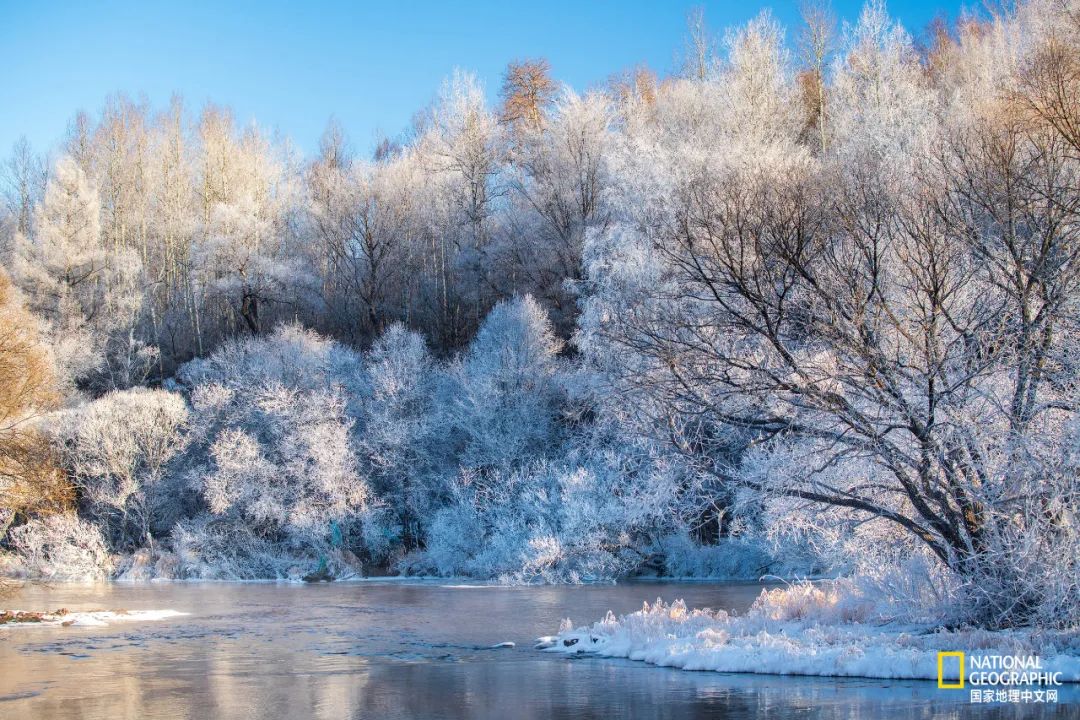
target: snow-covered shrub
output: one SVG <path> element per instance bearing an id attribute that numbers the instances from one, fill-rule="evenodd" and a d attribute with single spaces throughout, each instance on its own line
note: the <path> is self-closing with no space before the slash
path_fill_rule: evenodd
<path id="1" fill-rule="evenodd" d="M 302 562 L 309 566 L 331 556 L 338 557 L 360 542 L 360 516 L 369 494 L 353 438 L 354 421 L 346 388 L 358 388 L 359 358 L 337 344 L 289 325 L 270 336 L 231 342 L 208 359 L 184 368 L 180 375 L 193 386 L 190 395 L 193 408 L 192 445 L 187 476 L 191 489 L 199 494 L 210 517 L 197 518 L 175 532 L 174 545 L 184 564 L 195 563 L 183 571 L 201 576 L 280 577 L 293 564 Z"/>
<path id="2" fill-rule="evenodd" d="M 298 580 L 315 570 L 318 563 L 325 561 L 327 571 L 337 578 L 355 574 L 359 568 L 355 558 L 348 552 L 332 547 L 327 543 L 292 543 L 261 534 L 256 529 L 229 518 L 220 518 L 210 514 L 206 514 L 178 524 L 173 533 L 172 544 L 177 560 L 176 577 L 192 579 L 236 580 L 273 578 Z"/>
<path id="3" fill-rule="evenodd" d="M 617 469 L 597 463 L 578 465 L 549 462 L 503 472 L 464 471 L 452 486 L 452 498 L 447 506 L 437 511 L 428 531 L 426 549 L 407 558 L 401 566 L 408 572 L 474 576 L 483 578 L 500 577 L 508 581 L 578 582 L 617 577 L 625 574 L 641 563 L 642 555 L 635 548 L 653 512 L 629 486 L 618 487 L 623 478 Z"/>
<path id="4" fill-rule="evenodd" d="M 225 342 L 207 358 L 196 359 L 182 366 L 176 374 L 180 384 L 190 389 L 196 386 L 214 384 L 236 389 L 241 389 L 274 383 L 304 391 L 333 387 L 341 388 L 350 398 L 360 398 L 363 393 L 361 358 L 354 352 L 336 342 L 295 324 L 283 324 L 264 336 L 235 338 Z"/>
<path id="5" fill-rule="evenodd" d="M 138 388 L 125 391 L 115 391 L 82 406 L 59 414 L 50 425 L 64 462 L 77 489 L 87 517 L 100 528 L 114 550 L 129 551 L 153 540 L 153 533 L 167 532 L 184 510 L 183 488 L 166 472 L 169 464 L 185 447 L 189 412 L 183 396 L 168 391 Z"/>
<path id="6" fill-rule="evenodd" d="M 948 619 L 942 597 L 934 599 L 913 593 L 925 593 L 928 587 L 916 563 L 905 569 L 911 572 L 909 587 L 887 586 L 883 579 L 892 568 L 887 569 L 874 580 L 866 576 L 816 581 L 801 581 L 762 591 L 746 615 L 747 619 L 764 623 L 777 622 L 802 622 L 810 624 L 883 623 L 936 624 Z M 897 573 L 892 581 L 904 581 Z"/>
<path id="7" fill-rule="evenodd" d="M 772 556 L 761 542 L 752 539 L 739 537 L 726 537 L 711 545 L 704 545 L 691 539 L 686 532 L 678 532 L 661 538 L 656 547 L 663 559 L 665 576 L 679 578 L 701 578 L 755 580 L 777 572 L 777 559 Z"/>
<path id="8" fill-rule="evenodd" d="M 426 548 L 422 553 L 407 557 L 401 567 L 408 574 L 432 574 L 444 576 L 467 575 L 476 567 L 475 557 L 484 547 L 484 534 L 483 521 L 477 509 L 470 503 L 462 501 L 438 510 L 431 520 L 427 531 Z M 484 575 L 485 570 L 478 569 L 477 574 Z"/>
<path id="9" fill-rule="evenodd" d="M 379 338 L 366 356 L 365 368 L 368 393 L 365 399 L 363 431 L 359 435 L 359 443 L 369 470 L 373 494 L 386 506 L 368 521 L 375 524 L 370 530 L 365 522 L 365 537 L 370 536 L 369 552 L 383 556 L 396 544 L 403 544 L 406 550 L 415 548 L 423 520 L 430 514 L 435 501 L 430 486 L 425 483 L 425 471 L 429 469 L 426 434 L 432 410 L 433 362 L 422 337 L 396 324 L 389 327 Z"/>
<path id="10" fill-rule="evenodd" d="M 590 626 L 575 628 L 569 619 L 564 621 L 557 635 L 540 638 L 536 647 L 553 652 L 627 658 L 667 667 L 724 672 L 925 679 L 938 678 L 938 652 L 962 646 L 989 655 L 1040 655 L 1045 666 L 1061 673 L 1065 682 L 1080 680 L 1080 664 L 1075 653 L 1075 632 L 1027 631 L 996 633 L 968 629 L 932 632 L 932 626 L 893 622 L 845 583 L 804 583 L 763 593 L 748 612 L 742 614 L 688 608 L 684 601 L 645 603 L 640 611 L 617 617 L 612 613 Z"/>
<path id="11" fill-rule="evenodd" d="M 432 440 L 443 445 L 448 455 L 443 462 L 470 468 L 511 468 L 545 455 L 557 447 L 562 435 L 557 421 L 563 392 L 560 381 L 560 363 L 557 355 L 563 345 L 554 334 L 546 312 L 531 296 L 500 303 L 490 312 L 465 355 L 452 363 L 441 380 L 436 401 L 438 415 L 432 427 Z"/>
<path id="12" fill-rule="evenodd" d="M 63 581 L 100 579 L 107 576 L 111 568 L 110 557 L 101 533 L 95 525 L 80 518 L 73 513 L 61 513 L 41 518 L 35 518 L 9 532 L 9 542 L 19 557 L 23 573 L 32 578 Z"/>

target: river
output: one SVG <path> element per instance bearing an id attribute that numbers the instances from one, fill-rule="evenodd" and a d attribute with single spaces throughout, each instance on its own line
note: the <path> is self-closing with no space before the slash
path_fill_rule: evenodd
<path id="1" fill-rule="evenodd" d="M 639 609 L 644 600 L 684 598 L 689 606 L 745 610 L 760 591 L 760 585 L 723 583 L 625 583 L 617 585 L 508 587 L 427 582 L 340 583 L 319 585 L 194 583 L 31 586 L 0 602 L 0 606 L 26 610 L 173 609 L 190 614 L 155 622 L 117 624 L 104 628 L 0 627 L 0 719 L 247 718 L 263 720 L 315 718 L 875 718 L 986 717 L 986 708 L 968 705 L 966 695 L 940 691 L 930 682 L 805 678 L 676 671 L 628 661 L 550 655 L 531 649 L 535 637 L 554 633 L 565 616 L 578 625 L 594 622 L 610 609 L 619 614 Z M 1077 707 L 1042 708 L 1047 717 Z M 509 641 L 517 647 L 494 650 L 489 646 Z"/>

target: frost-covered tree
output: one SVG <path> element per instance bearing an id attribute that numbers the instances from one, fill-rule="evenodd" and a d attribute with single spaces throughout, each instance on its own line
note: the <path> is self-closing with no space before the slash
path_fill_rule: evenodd
<path id="1" fill-rule="evenodd" d="M 832 152 L 843 157 L 848 171 L 880 173 L 874 177 L 859 178 L 858 183 L 890 186 L 909 177 L 911 165 L 934 136 L 939 116 L 935 111 L 938 99 L 931 90 L 910 36 L 900 24 L 888 17 L 883 2 L 875 1 L 866 5 L 848 41 L 848 46 L 837 61 L 829 97 L 832 105 L 827 136 Z"/>
<path id="2" fill-rule="evenodd" d="M 13 146 L 10 158 L 0 166 L 0 195 L 3 199 L 6 211 L 13 219 L 12 228 L 14 232 L 24 235 L 30 235 L 32 231 L 34 207 L 43 197 L 48 175 L 48 168 L 43 158 L 35 153 L 26 138 L 22 136 Z M 4 241 L 0 239 L 0 250 L 4 250 Z"/>
<path id="3" fill-rule="evenodd" d="M 575 316 L 575 301 L 571 284 L 581 278 L 581 250 L 586 232 L 592 228 L 604 228 L 608 218 L 607 196 L 609 180 L 604 163 L 612 141 L 612 115 L 607 98 L 597 92 L 582 96 L 566 89 L 542 122 L 530 123 L 518 130 L 510 179 L 518 204 L 514 219 L 516 230 L 503 250 L 514 273 L 512 277 L 518 291 L 527 283 L 532 293 L 546 301 L 558 318 L 559 329 L 567 335 Z"/>
<path id="4" fill-rule="evenodd" d="M 264 329 L 260 312 L 272 304 L 288 302 L 292 282 L 307 277 L 300 263 L 279 256 L 271 222 L 261 215 L 249 197 L 242 202 L 216 205 L 195 249 L 194 260 L 203 271 L 208 293 L 225 301 L 243 321 L 250 333 L 259 334 Z"/>
<path id="5" fill-rule="evenodd" d="M 627 206 L 626 222 L 587 248 L 592 293 L 579 342 L 655 428 L 701 471 L 763 498 L 785 498 L 898 527 L 975 593 L 974 617 L 989 624 L 1027 621 L 1042 614 L 1056 599 L 1032 589 L 1026 551 L 1009 540 L 1015 527 L 1070 546 L 1069 515 L 1054 498 L 1072 496 L 1036 459 L 1044 442 L 1060 445 L 1063 427 L 1076 411 L 1071 396 L 1077 286 L 1076 159 L 1057 132 L 1019 122 L 1009 106 L 984 105 L 968 116 L 943 118 L 904 36 L 874 4 L 865 12 L 835 79 L 832 152 L 819 161 L 799 151 L 789 136 L 736 125 L 736 147 L 757 147 L 752 165 L 735 155 L 709 162 L 710 172 L 669 170 L 665 181 L 646 185 L 630 180 L 624 186 L 646 195 Z M 744 462 L 731 445 L 741 439 L 743 446 L 786 453 L 790 461 L 777 466 Z M 662 168 L 690 167 L 700 150 L 675 146 Z"/>
<path id="6" fill-rule="evenodd" d="M 373 338 L 385 325 L 406 315 L 409 309 L 405 289 L 408 284 L 407 272 L 414 248 L 415 165 L 410 158 L 389 158 L 382 162 L 364 162 L 350 159 L 340 147 L 341 139 L 332 135 L 325 137 L 321 158 L 310 168 L 311 220 L 319 241 L 318 247 L 324 254 L 323 291 L 333 322 L 344 326 L 343 331 L 358 341 Z"/>
<path id="7" fill-rule="evenodd" d="M 443 85 L 416 143 L 419 159 L 428 176 L 426 191 L 428 202 L 421 212 L 430 244 L 429 254 L 433 262 L 433 300 L 438 311 L 437 329 L 451 347 L 461 345 L 478 325 L 491 303 L 487 257 L 496 229 L 497 202 L 503 193 L 500 177 L 502 145 L 497 119 L 487 107 L 482 86 L 474 75 L 456 71 Z"/>
<path id="8" fill-rule="evenodd" d="M 261 334 L 267 321 L 266 314 L 276 306 L 296 306 L 303 291 L 314 281 L 293 244 L 291 219 L 296 210 L 298 186 L 285 158 L 277 156 L 254 128 L 236 138 L 229 115 L 208 111 L 204 115 L 199 129 L 202 141 L 201 176 L 202 225 L 195 242 L 192 257 L 197 279 L 208 299 L 226 303 L 214 314 L 239 319 L 252 334 Z"/>
<path id="9" fill-rule="evenodd" d="M 439 382 L 436 398 L 437 414 L 432 427 L 432 440 L 445 448 L 448 462 L 471 468 L 510 468 L 542 455 L 560 442 L 559 413 L 563 390 L 560 381 L 561 362 L 557 356 L 563 344 L 554 334 L 546 312 L 530 295 L 498 304 L 487 317 L 468 351 L 450 365 Z"/>
<path id="10" fill-rule="evenodd" d="M 365 400 L 364 425 L 360 444 L 369 467 L 373 492 L 388 509 L 392 519 L 388 527 L 380 527 L 390 544 L 400 543 L 405 550 L 415 549 L 419 541 L 422 524 L 431 511 L 434 498 L 424 481 L 431 468 L 426 447 L 428 428 L 433 410 L 432 400 L 434 367 L 423 338 L 396 324 L 389 327 L 378 339 L 366 357 L 365 369 L 369 395 Z"/>
<path id="11" fill-rule="evenodd" d="M 13 267 L 13 277 L 26 296 L 29 307 L 45 321 L 44 329 L 55 354 L 61 383 L 69 388 L 82 383 L 92 388 L 125 387 L 141 380 L 140 369 L 152 360 L 154 352 L 131 334 L 141 308 L 142 297 L 139 282 L 141 265 L 136 254 L 126 250 L 109 251 L 103 243 L 100 219 L 100 200 L 95 186 L 69 156 L 59 159 L 36 213 L 34 235 L 17 237 Z"/>

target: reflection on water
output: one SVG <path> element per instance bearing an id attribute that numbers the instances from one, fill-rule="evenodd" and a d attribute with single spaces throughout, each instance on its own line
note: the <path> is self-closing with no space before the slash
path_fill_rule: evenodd
<path id="1" fill-rule="evenodd" d="M 600 618 L 609 608 L 618 613 L 639 609 L 643 600 L 685 598 L 690 606 L 745 610 L 760 587 L 741 584 L 624 584 L 613 586 L 519 588 L 366 583 L 307 586 L 263 584 L 171 584 L 28 588 L 4 604 L 22 609 L 176 609 L 192 614 L 159 622 L 101 628 L 24 628 L 0 630 L 0 718 L 458 718 L 878 718 L 986 717 L 988 708 L 969 705 L 963 693 L 938 691 L 934 683 L 802 678 L 683 672 L 623 661 L 545 655 L 530 648 L 535 636 L 553 633 L 566 615 L 580 625 Z M 998 707 L 1001 717 L 1035 717 L 1037 708 Z M 1042 717 L 1069 717 L 1076 706 L 1042 707 Z M 518 643 L 515 649 L 488 649 L 503 640 Z"/>

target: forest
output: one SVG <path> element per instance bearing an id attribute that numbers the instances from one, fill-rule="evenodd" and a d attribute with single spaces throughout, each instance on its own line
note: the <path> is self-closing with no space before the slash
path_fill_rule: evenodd
<path id="1" fill-rule="evenodd" d="M 604 581 L 627 576 L 845 578 L 875 597 L 945 621 L 987 627 L 1077 627 L 1080 613 L 1080 5 L 1074 0 L 1034 0 L 937 23 L 913 36 L 873 0 L 851 25 L 811 7 L 800 26 L 785 30 L 767 13 L 727 33 L 712 34 L 700 13 L 691 15 L 682 68 L 668 77 L 635 67 L 586 92 L 561 85 L 542 58 L 510 62 L 493 108 L 475 76 L 456 71 L 404 132 L 359 155 L 342 127 L 331 120 L 313 157 L 217 105 L 191 109 L 178 96 L 164 109 L 124 96 L 109 97 L 99 112 L 74 114 L 64 141 L 42 153 L 20 141 L 0 172 L 0 574 L 25 580 L 343 578 L 373 575 L 458 576 L 524 583 Z"/>

